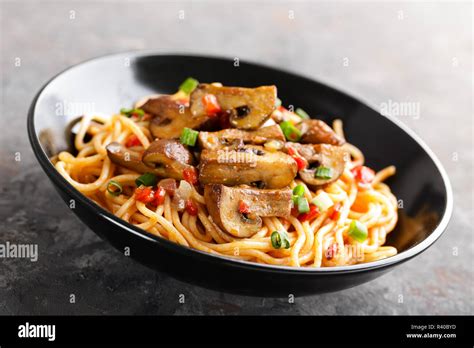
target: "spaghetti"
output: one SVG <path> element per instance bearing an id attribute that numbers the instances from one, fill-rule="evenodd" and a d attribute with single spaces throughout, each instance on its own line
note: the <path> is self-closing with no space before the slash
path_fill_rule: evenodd
<path id="1" fill-rule="evenodd" d="M 309 218 L 301 219 L 302 214 L 295 214 L 285 217 L 269 216 L 263 217 L 261 229 L 251 236 L 241 238 L 225 232 L 212 218 L 200 185 L 187 185 L 192 190 L 188 194 L 192 210 L 174 204 L 172 191 L 162 189 L 159 204 L 150 204 L 137 199 L 137 180 L 143 174 L 114 163 L 108 156 L 107 145 L 113 142 L 123 144 L 135 140 L 134 148 L 142 152 L 150 146 L 154 138 L 150 131 L 150 119 L 146 117 L 129 117 L 123 114 L 117 114 L 110 117 L 91 115 L 82 117 L 74 143 L 77 152 L 75 156 L 67 152 L 60 152 L 55 161 L 55 167 L 70 184 L 83 194 L 116 216 L 154 235 L 194 249 L 231 258 L 266 264 L 299 267 L 322 267 L 348 265 L 373 261 L 389 257 L 398 253 L 394 247 L 384 245 L 387 234 L 393 230 L 397 221 L 397 200 L 383 181 L 395 173 L 395 167 L 391 166 L 377 172 L 369 182 L 360 179 L 364 161 L 364 154 L 353 145 L 346 143 L 342 146 L 350 155 L 342 174 L 336 181 L 315 189 L 296 176 L 288 186 L 293 190 L 297 187 L 306 202 L 312 202 L 322 193 L 331 200 L 326 202 L 327 209 L 318 211 Z M 360 239 L 354 232 L 354 222 L 365 225 L 366 237 Z M 344 139 L 341 120 L 335 120 L 332 129 L 340 138 Z M 290 242 L 287 248 L 275 247 L 275 240 L 283 236 Z"/>

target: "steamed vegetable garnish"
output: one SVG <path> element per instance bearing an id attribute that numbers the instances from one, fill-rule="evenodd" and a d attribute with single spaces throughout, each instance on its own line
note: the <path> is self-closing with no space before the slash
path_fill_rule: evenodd
<path id="1" fill-rule="evenodd" d="M 121 184 L 118 182 L 114 180 L 110 180 L 107 186 L 107 192 L 114 196 L 118 196 L 119 195 L 123 192 L 123 188 Z"/>
<path id="2" fill-rule="evenodd" d="M 121 110 L 120 108 L 120 113 L 129 117 L 132 116 L 144 116 L 145 112 L 141 109 L 137 108 L 132 109 L 122 108 Z"/>
<path id="3" fill-rule="evenodd" d="M 333 175 L 332 170 L 332 169 L 327 167 L 321 166 L 320 166 L 316 168 L 315 173 L 315 178 L 324 179 L 331 179 Z"/>
<path id="4" fill-rule="evenodd" d="M 280 127 L 282 130 L 285 136 L 288 141 L 296 142 L 300 140 L 301 138 L 301 133 L 299 129 L 290 121 L 285 121 L 280 123 Z"/>
<path id="5" fill-rule="evenodd" d="M 309 204 L 306 198 L 298 196 L 296 200 L 297 208 L 299 213 L 305 213 L 309 212 Z"/>
<path id="6" fill-rule="evenodd" d="M 349 227 L 348 234 L 354 239 L 359 242 L 363 242 L 367 239 L 368 233 L 368 232 L 367 228 L 365 224 L 357 220 L 353 220 L 350 225 Z"/>
<path id="7" fill-rule="evenodd" d="M 397 221 L 397 201 L 383 181 L 395 171 L 391 166 L 376 174 L 364 164 L 364 155 L 352 145 L 346 144 L 340 121 L 334 121 L 334 130 L 321 120 L 310 119 L 310 114 L 290 103 L 288 109 L 283 106 L 274 85 L 251 88 L 224 86 L 220 83 L 199 83 L 195 78 L 187 78 L 175 94 L 147 96 L 136 103 L 134 109 L 125 109 L 109 119 L 98 117 L 83 125 L 89 138 L 75 138 L 78 156 L 59 154 L 55 164 L 60 173 L 79 190 L 115 215 L 155 236 L 194 249 L 247 262 L 285 266 L 314 268 L 355 264 L 391 256 L 396 253 L 395 248 L 383 244 Z M 364 242 L 363 258 L 346 251 L 345 246 L 355 246 Z M 308 99 L 308 106 L 326 103 Z M 291 92 L 286 85 L 285 94 Z M 317 95 L 307 98 L 321 98 Z"/>
<path id="8" fill-rule="evenodd" d="M 271 235 L 271 242 L 274 249 L 278 249 L 282 248 L 285 249 L 289 249 L 290 247 L 290 241 L 289 241 L 287 233 L 283 231 L 273 231 Z"/>
<path id="9" fill-rule="evenodd" d="M 303 196 L 305 191 L 303 185 L 299 184 L 300 185 L 295 186 L 293 190 L 293 195 L 299 196 Z"/>
<path id="10" fill-rule="evenodd" d="M 181 134 L 180 139 L 180 140 L 183 145 L 194 146 L 195 146 L 198 135 L 200 133 L 189 128 L 184 128 Z"/>
<path id="11" fill-rule="evenodd" d="M 199 82 L 195 79 L 191 77 L 189 77 L 180 85 L 179 90 L 185 93 L 186 94 L 191 94 L 192 91 L 198 86 Z"/>

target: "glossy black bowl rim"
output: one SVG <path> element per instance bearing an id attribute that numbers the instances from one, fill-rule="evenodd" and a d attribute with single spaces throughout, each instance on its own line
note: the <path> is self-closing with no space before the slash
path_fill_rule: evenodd
<path id="1" fill-rule="evenodd" d="M 310 82 L 321 84 L 353 101 L 367 106 L 399 127 L 417 142 L 429 156 L 441 174 L 446 192 L 446 207 L 441 220 L 433 232 L 425 239 L 407 250 L 387 258 L 366 263 L 344 266 L 314 268 L 310 267 L 297 267 L 263 264 L 229 258 L 197 250 L 190 247 L 186 247 L 149 233 L 117 217 L 90 200 L 71 185 L 55 168 L 43 150 L 36 135 L 34 120 L 37 101 L 45 89 L 60 76 L 65 73 L 79 68 L 83 65 L 122 56 L 132 59 L 153 56 L 176 58 L 193 58 L 212 59 L 233 62 L 233 58 L 210 55 L 203 55 L 183 53 L 169 53 L 165 54 L 151 51 L 141 51 L 123 52 L 105 55 L 86 60 L 73 65 L 60 72 L 43 85 L 32 101 L 28 112 L 27 123 L 28 137 L 34 153 L 42 168 L 55 185 L 70 196 L 105 219 L 130 233 L 177 253 L 195 258 L 207 258 L 209 262 L 219 262 L 234 267 L 256 271 L 283 273 L 297 273 L 309 275 L 326 274 L 340 274 L 369 271 L 375 269 L 388 267 L 406 261 L 428 249 L 443 233 L 446 229 L 452 214 L 453 206 L 453 197 L 451 185 L 447 174 L 441 163 L 432 151 L 411 129 L 395 118 L 386 115 L 382 115 L 364 102 L 353 97 L 344 91 L 293 72 L 246 60 L 242 62 L 259 68 L 268 69 L 285 73 Z"/>

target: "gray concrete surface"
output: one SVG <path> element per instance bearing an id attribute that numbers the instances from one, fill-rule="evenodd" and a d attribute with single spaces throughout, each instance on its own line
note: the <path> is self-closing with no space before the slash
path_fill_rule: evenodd
<path id="1" fill-rule="evenodd" d="M 37 263 L 22 259 L 0 259 L 0 314 L 381 314 L 473 314 L 473 193 L 472 30 L 472 3 L 270 2 L 231 2 L 209 1 L 186 2 L 116 1 L 41 1 L 0 1 L 1 83 L 0 242 L 38 243 L 39 257 Z M 293 305 L 282 299 L 241 297 L 195 287 L 149 269 L 122 255 L 84 226 L 61 201 L 33 156 L 26 136 L 26 115 L 31 99 L 42 84 L 52 76 L 70 65 L 92 57 L 132 49 L 151 49 L 160 52 L 187 52 L 237 57 L 288 69 L 333 85 L 378 107 L 390 101 L 419 103 L 420 113 L 415 116 L 400 116 L 401 120 L 421 136 L 440 158 L 452 181 L 455 197 L 454 215 L 447 232 L 430 250 L 379 279 L 358 287 L 336 293 L 298 298 Z M 180 304 L 178 300 L 179 294 L 184 294 L 187 302 Z M 70 304 L 70 294 L 75 294 L 76 304 Z M 179 20 L 180 10 L 184 10 L 185 20 Z M 22 160 L 14 161 L 19 153 Z"/>

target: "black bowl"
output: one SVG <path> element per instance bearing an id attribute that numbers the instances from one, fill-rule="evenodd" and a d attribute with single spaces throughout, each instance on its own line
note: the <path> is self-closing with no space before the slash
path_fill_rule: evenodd
<path id="1" fill-rule="evenodd" d="M 94 231 L 121 251 L 128 246 L 132 257 L 149 266 L 168 273 L 180 279 L 206 287 L 244 294 L 274 296 L 301 295 L 334 291 L 355 286 L 375 278 L 424 251 L 436 241 L 445 230 L 451 215 L 453 202 L 450 183 L 439 161 L 423 142 L 411 131 L 396 120 L 384 116 L 355 99 L 321 83 L 281 70 L 241 61 L 239 67 L 234 66 L 234 60 L 221 58 L 177 55 L 160 55 L 145 53 L 124 53 L 94 59 L 69 68 L 52 79 L 42 88 L 32 102 L 28 117 L 28 133 L 33 150 L 42 167 L 66 203 L 75 200 L 74 213 Z M 280 98 L 287 104 L 300 106 L 310 113 L 328 121 L 337 117 L 342 119 L 347 139 L 363 151 L 369 166 L 377 170 L 392 164 L 397 167 L 397 174 L 388 182 L 396 196 L 403 201 L 399 223 L 386 242 L 400 250 L 398 255 L 371 263 L 330 268 L 306 269 L 265 265 L 228 259 L 187 248 L 152 235 L 121 220 L 98 206 L 73 188 L 54 168 L 48 157 L 61 150 L 69 148 L 71 137 L 69 130 L 72 121 L 84 112 L 94 110 L 110 114 L 130 105 L 143 96 L 155 93 L 171 93 L 189 75 L 201 81 L 221 81 L 224 85 L 249 86 L 276 84 Z"/>

